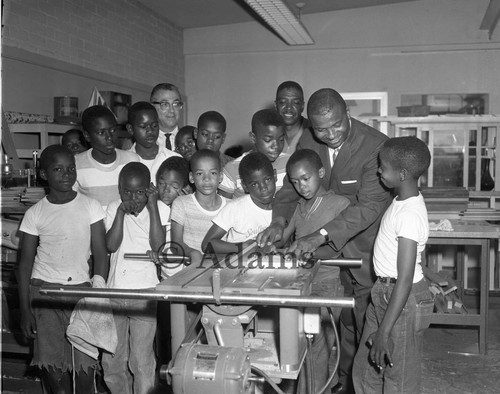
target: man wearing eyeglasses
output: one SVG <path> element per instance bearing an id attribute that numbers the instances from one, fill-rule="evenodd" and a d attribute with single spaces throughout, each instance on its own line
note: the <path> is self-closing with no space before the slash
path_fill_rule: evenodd
<path id="1" fill-rule="evenodd" d="M 170 150 L 175 151 L 175 137 L 178 131 L 178 124 L 183 104 L 179 90 L 175 85 L 168 83 L 160 83 L 153 88 L 150 97 L 150 101 L 155 107 L 158 113 L 160 130 L 159 136 L 157 141 L 158 145 L 163 146 Z"/>

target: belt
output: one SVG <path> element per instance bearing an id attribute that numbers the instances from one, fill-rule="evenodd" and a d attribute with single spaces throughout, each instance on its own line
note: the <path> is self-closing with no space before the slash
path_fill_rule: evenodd
<path id="1" fill-rule="evenodd" d="M 387 283 L 392 283 L 392 284 L 396 283 L 397 279 L 396 278 L 386 277 L 377 277 L 378 280 L 382 283 L 389 284 Z"/>

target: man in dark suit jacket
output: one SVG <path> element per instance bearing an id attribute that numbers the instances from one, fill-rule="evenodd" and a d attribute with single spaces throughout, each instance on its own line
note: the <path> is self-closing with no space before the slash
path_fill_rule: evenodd
<path id="1" fill-rule="evenodd" d="M 374 279 L 372 260 L 372 252 L 375 239 L 383 213 L 390 203 L 391 198 L 389 193 L 380 182 L 378 175 L 378 151 L 388 137 L 377 130 L 350 117 L 346 104 L 338 92 L 332 89 L 321 89 L 310 97 L 307 107 L 308 117 L 314 133 L 303 133 L 298 145 L 300 149 L 313 149 L 319 154 L 326 169 L 326 174 L 323 180 L 325 188 L 350 199 L 351 205 L 320 230 L 308 236 L 296 240 L 287 251 L 300 255 L 314 252 L 322 245 L 329 243 L 338 253 L 331 257 L 363 258 L 362 268 L 356 269 L 342 269 L 341 274 L 341 282 L 344 287 L 345 295 L 355 297 L 355 306 L 353 310 L 346 309 L 341 312 L 341 364 L 339 368 L 340 383 L 336 387 L 338 392 L 352 392 L 350 378 L 353 360 L 364 323 L 364 317 Z M 291 185 L 286 182 L 277 195 L 273 208 L 273 223 L 267 230 L 260 234 L 257 240 L 261 247 L 281 238 L 283 228 L 286 222 L 291 216 L 299 197 Z"/>

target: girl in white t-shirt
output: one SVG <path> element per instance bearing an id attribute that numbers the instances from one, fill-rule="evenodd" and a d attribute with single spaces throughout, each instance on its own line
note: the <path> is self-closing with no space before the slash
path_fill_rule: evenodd
<path id="1" fill-rule="evenodd" d="M 78 393 L 93 393 L 94 372 L 97 365 L 96 360 L 72 347 L 65 335 L 73 309 L 79 298 L 42 297 L 39 293 L 40 286 L 49 284 L 86 286 L 105 287 L 105 279 L 108 273 L 108 263 L 105 243 L 104 212 L 98 201 L 72 190 L 76 178 L 75 159 L 70 150 L 63 145 L 51 145 L 44 150 L 40 158 L 40 177 L 48 182 L 49 194 L 27 211 L 20 226 L 22 234 L 21 253 L 19 267 L 19 292 L 21 315 L 21 330 L 27 338 L 34 339 L 32 364 L 42 368 L 42 379 L 51 392 L 73 393 L 71 371 L 75 373 L 74 381 Z M 94 275 L 91 281 L 88 260 L 92 250 Z"/>

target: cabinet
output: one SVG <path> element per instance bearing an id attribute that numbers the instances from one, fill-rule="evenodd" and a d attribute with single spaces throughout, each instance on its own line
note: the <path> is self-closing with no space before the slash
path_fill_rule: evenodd
<path id="1" fill-rule="evenodd" d="M 449 186 L 464 187 L 473 191 L 500 190 L 500 159 L 497 160 L 496 155 L 500 150 L 500 140 L 497 136 L 500 130 L 500 117 L 492 115 L 482 115 L 478 116 L 438 116 L 416 117 L 380 117 L 372 119 L 372 124 L 376 127 L 386 126 L 390 137 L 409 136 L 415 136 L 427 143 L 431 152 L 431 162 L 429 170 L 420 179 L 420 186 Z"/>
<path id="2" fill-rule="evenodd" d="M 36 150 L 40 152 L 49 145 L 56 144 L 60 144 L 62 135 L 68 130 L 79 127 L 70 125 L 51 123 L 27 123 L 25 124 L 17 123 L 15 124 L 9 124 L 9 127 L 18 156 L 22 160 L 32 159 L 33 151 Z"/>

